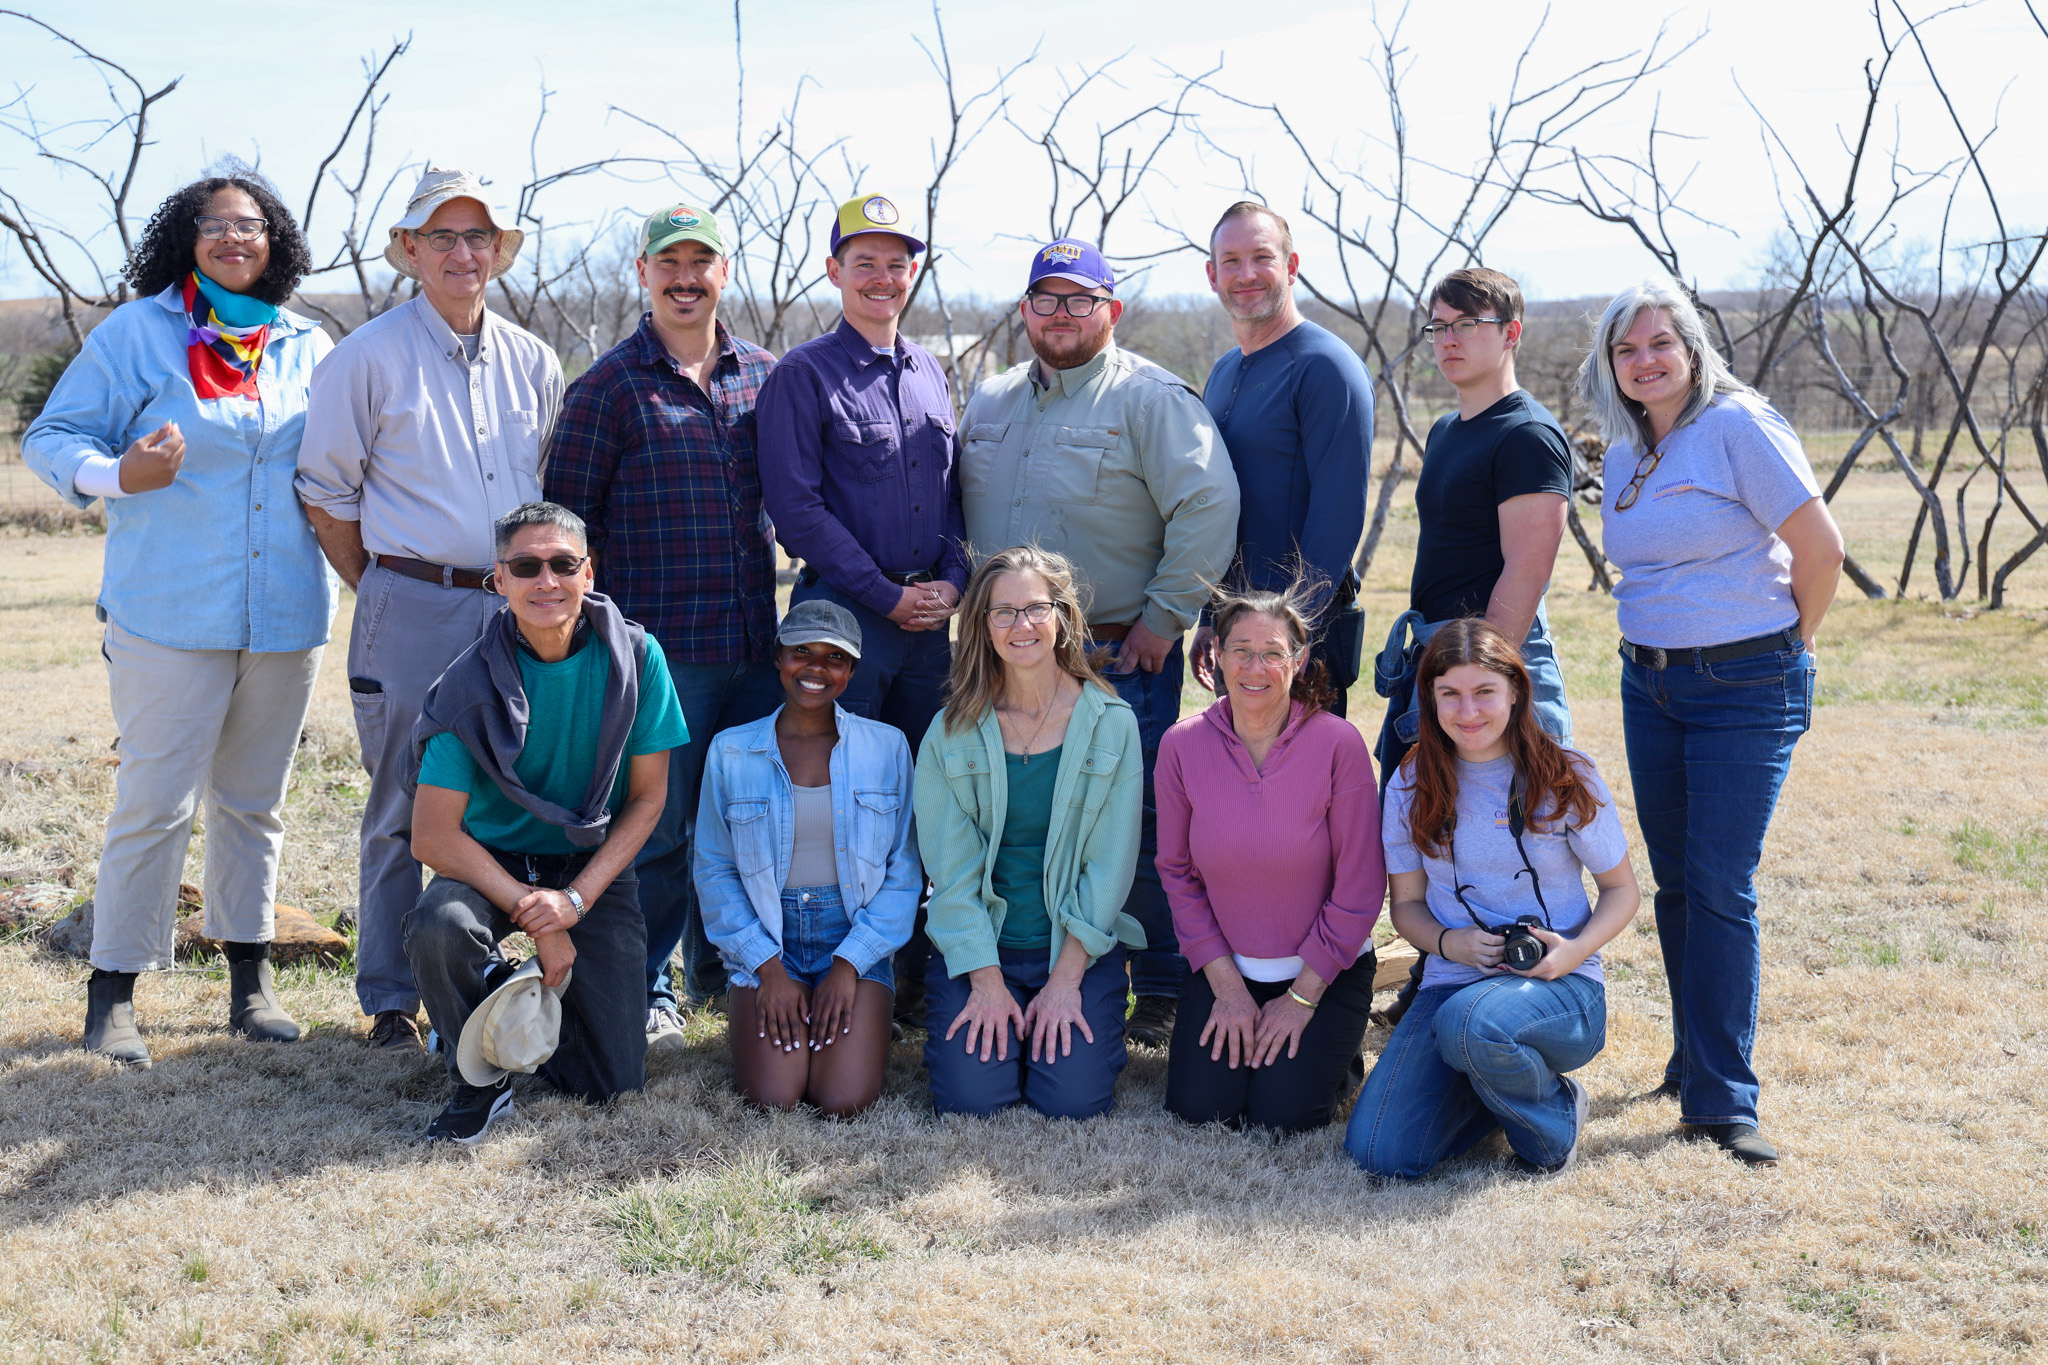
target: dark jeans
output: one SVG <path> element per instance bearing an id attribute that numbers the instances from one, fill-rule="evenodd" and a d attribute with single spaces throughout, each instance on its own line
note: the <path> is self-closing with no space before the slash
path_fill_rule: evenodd
<path id="1" fill-rule="evenodd" d="M 1089 1043 L 1074 1029 L 1071 1055 L 1061 1055 L 1053 1062 L 1029 1060 L 1029 1039 L 1010 1038 L 1007 1059 L 981 1061 L 979 1045 L 973 1055 L 964 1051 L 965 1028 L 949 1041 L 944 1035 L 969 998 L 972 983 L 967 975 L 948 977 L 943 956 L 932 954 L 927 975 L 928 1032 L 924 1052 L 935 1112 L 989 1115 L 1021 1102 L 1047 1117 L 1084 1119 L 1106 1113 L 1113 1107 L 1115 1084 L 1128 1059 L 1124 1038 L 1126 1006 L 1126 952 L 1120 945 L 1090 967 L 1081 981 L 1082 1007 L 1095 1041 Z M 999 950 L 1004 981 L 1020 1006 L 1027 1007 L 1049 979 L 1049 957 L 1046 949 Z"/>
<path id="2" fill-rule="evenodd" d="M 682 950 L 686 992 L 699 1000 L 726 989 L 725 971 L 703 928 L 693 871 L 694 829 L 706 753 L 713 737 L 722 730 L 757 720 L 773 711 L 783 698 L 777 674 L 772 664 L 680 662 L 671 654 L 667 663 L 689 733 L 689 743 L 670 752 L 667 797 L 662 814 L 634 862 L 647 934 L 646 991 L 649 1006 L 676 1004 L 671 962 L 679 945 Z"/>
<path id="3" fill-rule="evenodd" d="M 1367 1173 L 1386 1178 L 1418 1180 L 1443 1161 L 1464 1152 L 1497 1129 L 1504 1129 L 1514 1151 L 1532 1164 L 1549 1168 L 1564 1160 L 1577 1142 L 1576 1097 L 1560 1076 L 1586 1065 L 1605 1046 L 1605 987 L 1575 973 L 1554 982 L 1510 976 L 1422 990 L 1399 1023 L 1358 1097 L 1343 1140 L 1346 1150 Z"/>
<path id="4" fill-rule="evenodd" d="M 1376 959 L 1370 952 L 1331 982 L 1302 1033 L 1296 1055 L 1289 1059 L 1284 1050 L 1277 1060 L 1256 1070 L 1241 1062 L 1232 1068 L 1227 1047 L 1221 1059 L 1211 1060 L 1214 1038 L 1206 1045 L 1199 1042 L 1216 998 L 1204 972 L 1192 972 L 1181 994 L 1169 1055 L 1165 1107 L 1189 1123 L 1225 1122 L 1233 1127 L 1254 1125 L 1290 1134 L 1323 1127 L 1329 1122 L 1352 1059 L 1357 1057 L 1370 1020 Z M 1245 981 L 1252 1000 L 1261 1007 L 1286 993 L 1291 983 Z"/>
<path id="5" fill-rule="evenodd" d="M 1104 671 L 1105 678 L 1134 710 L 1142 746 L 1143 795 L 1138 866 L 1124 909 L 1144 928 L 1148 948 L 1130 952 L 1130 990 L 1136 995 L 1178 997 L 1188 974 L 1185 959 L 1180 955 L 1170 908 L 1156 868 L 1157 840 L 1154 777 L 1159 746 L 1166 731 L 1178 720 L 1185 664 L 1183 643 L 1175 642 L 1158 673 Z"/>
<path id="6" fill-rule="evenodd" d="M 943 704 L 952 656 L 950 634 L 945 630 L 921 632 L 907 631 L 823 581 L 793 589 L 791 603 L 824 597 L 852 611 L 862 630 L 862 656 L 839 703 L 852 713 L 892 725 L 904 733 L 915 758 L 928 728 Z M 914 1007 L 921 994 L 931 947 L 925 932 L 928 889 L 919 906 L 911 937 L 894 957 L 899 1010 Z"/>
<path id="7" fill-rule="evenodd" d="M 616 879 L 569 934 L 577 955 L 563 996 L 559 1045 L 537 1073 L 558 1090 L 594 1103 L 643 1087 L 646 1040 L 642 968 L 645 958 L 645 935 L 634 876 L 629 870 Z M 499 959 L 498 943 L 516 928 L 509 917 L 468 884 L 436 875 L 403 922 L 403 945 L 452 1079 L 459 1081 L 456 1044 L 470 1015 L 486 996 L 485 971 Z M 499 860 L 523 882 L 524 877 L 502 853 Z"/>
<path id="8" fill-rule="evenodd" d="M 1624 658 L 1621 683 L 1624 733 L 1637 812 L 1655 885 L 1655 917 L 1673 1005 L 1674 1048 L 1665 1076 L 1679 1085 L 1681 1122 L 1691 1124 L 1756 1123 L 1759 1083 L 1751 1063 L 1760 993 L 1761 940 L 1754 880 L 1764 838 L 1797 741 L 1810 725 L 1815 661 L 1801 646 L 1722 663 L 1702 664 L 1674 650 L 1668 668 L 1653 670 Z"/>

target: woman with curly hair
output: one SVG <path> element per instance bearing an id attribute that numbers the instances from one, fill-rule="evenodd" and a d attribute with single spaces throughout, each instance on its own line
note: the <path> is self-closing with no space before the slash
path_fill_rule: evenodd
<path id="1" fill-rule="evenodd" d="M 1538 1178 L 1560 1174 L 1575 1162 L 1587 1111 L 1587 1091 L 1569 1075 L 1595 1058 L 1607 1040 L 1604 978 L 1598 952 L 1631 922 L 1641 898 L 1613 800 L 1590 759 L 1546 734 L 1535 720 L 1530 672 L 1509 638 L 1479 617 L 1445 622 L 1417 661 L 1421 724 L 1416 742 L 1389 784 L 1382 822 L 1393 926 L 1428 955 L 1425 978 L 1360 1093 L 1345 1134 L 1345 1148 L 1366 1171 L 1384 1178 L 1414 1180 L 1498 1130 L 1506 1132 L 1515 1173 Z M 1599 897 L 1590 903 L 1581 873 L 1591 872 Z"/>
<path id="2" fill-rule="evenodd" d="M 311 372 L 331 343 L 312 321 L 282 308 L 311 264 L 301 231 L 266 181 L 246 171 L 198 180 L 173 193 L 154 213 L 124 272 L 141 297 L 116 309 L 91 334 L 22 441 L 24 462 L 76 507 L 106 501 L 105 571 L 98 606 L 122 761 L 97 879 L 84 1048 L 119 1063 L 146 1068 L 151 1054 L 136 1025 L 131 994 L 137 973 L 171 966 L 178 885 L 196 808 L 205 800 L 205 933 L 224 942 L 230 970 L 229 1028 L 256 1040 L 296 1041 L 300 1029 L 278 1003 L 269 960 L 286 785 L 337 599 L 337 588 L 292 488 Z"/>

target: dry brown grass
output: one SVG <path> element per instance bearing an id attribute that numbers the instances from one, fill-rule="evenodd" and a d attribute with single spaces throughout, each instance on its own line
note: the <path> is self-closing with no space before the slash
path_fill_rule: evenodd
<path id="1" fill-rule="evenodd" d="M 1374 1188 L 1340 1155 L 1336 1130 L 1286 1142 L 1183 1127 L 1160 1113 L 1164 1057 L 1140 1053 L 1107 1121 L 933 1121 L 913 1050 L 898 1048 L 883 1102 L 853 1124 L 751 1114 L 732 1095 L 719 1020 L 697 1019 L 686 1060 L 610 1110 L 522 1095 L 520 1121 L 477 1152 L 426 1152 L 412 1141 L 444 1095 L 435 1067 L 364 1053 L 347 979 L 303 969 L 287 976 L 287 1001 L 312 1030 L 297 1049 L 255 1049 L 223 1037 L 224 983 L 202 969 L 151 977 L 137 992 L 157 1068 L 123 1075 L 77 1051 L 83 968 L 0 942 L 0 1248 L 0 1360 L 1639 1360 L 1932 1361 L 2041 1358 L 2048 1291 L 2048 1216 L 2039 1100 L 2048 1077 L 2048 1006 L 2035 960 L 2048 936 L 2048 838 L 2041 762 L 2048 733 L 2048 621 L 2039 610 L 1988 614 L 1846 601 L 1828 634 L 1817 728 L 1802 745 L 1762 870 L 1768 948 L 1761 1047 L 1767 1128 L 1789 1155 L 1780 1169 L 1754 1172 L 1674 1138 L 1675 1107 L 1641 1097 L 1659 1078 L 1670 1012 L 1648 919 L 1610 950 L 1611 1045 L 1584 1074 L 1594 1097 L 1583 1165 L 1568 1181 L 1533 1187 L 1503 1181 L 1494 1147 L 1415 1188 Z M 0 872 L 19 880 L 71 865 L 84 892 L 111 794 L 105 690 L 89 609 L 101 542 L 93 537 L 0 540 L 1 691 Z M 353 900 L 351 815 L 359 786 L 338 647 L 329 655 L 292 799 L 284 896 L 326 914 Z M 1571 590 L 1584 579 L 1568 543 L 1553 604 L 1582 737 L 1626 801 L 1609 603 Z M 1411 521 L 1399 521 L 1368 594 L 1376 626 L 1398 602 Z"/>

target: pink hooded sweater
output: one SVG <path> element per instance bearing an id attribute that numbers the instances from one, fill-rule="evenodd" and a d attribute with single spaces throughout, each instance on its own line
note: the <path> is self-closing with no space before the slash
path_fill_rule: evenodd
<path id="1" fill-rule="evenodd" d="M 1305 717 L 1299 702 L 1260 771 L 1232 727 L 1230 700 L 1224 697 L 1201 714 L 1176 723 L 1161 741 L 1156 770 L 1158 870 L 1170 902 L 1179 945 L 1193 971 L 1229 954 L 1268 959 L 1298 956 L 1327 983 L 1353 964 L 1370 937 L 1387 891 L 1376 780 L 1366 742 L 1351 723 L 1321 711 Z"/>

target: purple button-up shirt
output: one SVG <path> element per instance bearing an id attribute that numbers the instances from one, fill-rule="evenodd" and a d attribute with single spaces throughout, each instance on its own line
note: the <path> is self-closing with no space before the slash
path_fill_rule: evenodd
<path id="1" fill-rule="evenodd" d="M 963 589 L 966 578 L 954 415 L 945 371 L 931 353 L 899 336 L 894 359 L 880 354 L 843 318 L 835 331 L 790 350 L 777 364 L 760 391 L 756 413 L 764 501 L 782 545 L 830 584 L 884 616 L 901 602 L 901 588 L 883 576 L 927 570 Z"/>

